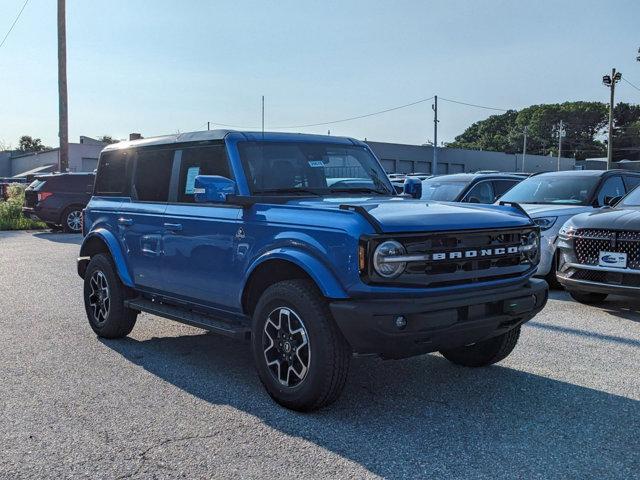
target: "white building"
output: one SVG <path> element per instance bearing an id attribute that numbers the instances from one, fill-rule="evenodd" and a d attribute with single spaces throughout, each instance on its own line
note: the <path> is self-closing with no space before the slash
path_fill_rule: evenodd
<path id="1" fill-rule="evenodd" d="M 29 174 L 44 173 L 52 172 L 58 170 L 59 158 L 59 149 L 55 148 L 44 152 L 21 153 L 13 151 L 10 155 L 0 155 L 0 176 L 11 177 L 23 177 Z M 74 172 L 92 172 L 97 166 L 99 154 L 106 144 L 90 137 L 80 136 L 80 143 L 69 143 L 69 171 Z"/>

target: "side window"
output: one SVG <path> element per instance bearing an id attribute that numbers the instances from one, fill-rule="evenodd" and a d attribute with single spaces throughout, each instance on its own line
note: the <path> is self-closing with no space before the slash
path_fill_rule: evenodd
<path id="1" fill-rule="evenodd" d="M 468 192 L 464 201 L 468 203 L 476 203 L 489 204 L 494 202 L 495 195 L 493 189 L 491 182 L 487 181 L 482 181 L 478 183 Z"/>
<path id="2" fill-rule="evenodd" d="M 98 168 L 95 184 L 95 195 L 104 196 L 125 196 L 129 195 L 129 173 L 130 169 L 129 165 L 130 153 L 124 150 L 117 150 L 103 153 L 100 158 Z"/>
<path id="3" fill-rule="evenodd" d="M 636 188 L 640 183 L 640 176 L 633 176 L 629 175 L 624 177 L 624 181 L 626 186 L 627 193 L 628 192 Z"/>
<path id="4" fill-rule="evenodd" d="M 519 182 L 512 180 L 494 180 L 493 182 L 495 197 L 494 201 L 498 199 L 514 186 Z"/>
<path id="5" fill-rule="evenodd" d="M 135 173 L 133 185 L 133 195 L 136 200 L 141 201 L 157 202 L 161 203 L 168 202 L 170 182 L 173 162 L 174 153 L 174 149 L 164 149 L 162 150 L 140 150 L 137 152 Z"/>
<path id="6" fill-rule="evenodd" d="M 603 206 L 606 198 L 611 197 L 621 196 L 625 194 L 625 188 L 621 176 L 613 176 L 606 179 L 602 185 L 598 194 L 598 205 Z"/>
<path id="7" fill-rule="evenodd" d="M 216 175 L 231 178 L 229 166 L 224 146 L 220 145 L 213 146 L 186 148 L 182 150 L 182 162 L 180 170 L 178 188 L 178 202 L 187 203 L 194 203 L 194 193 L 195 177 L 199 175 Z"/>

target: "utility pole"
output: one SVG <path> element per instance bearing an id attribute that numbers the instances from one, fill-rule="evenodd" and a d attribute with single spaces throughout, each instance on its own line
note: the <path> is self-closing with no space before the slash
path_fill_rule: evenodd
<path id="1" fill-rule="evenodd" d="M 523 143 L 522 164 L 522 171 L 524 174 L 525 170 L 525 160 L 527 144 L 527 140 L 528 126 L 525 126 L 523 132 L 524 136 Z"/>
<path id="2" fill-rule="evenodd" d="M 207 125 L 207 130 L 210 130 L 210 123 L 208 120 Z"/>
<path id="3" fill-rule="evenodd" d="M 69 156 L 68 133 L 68 115 L 67 92 L 66 55 L 66 15 L 65 0 L 58 0 L 57 18 L 58 28 L 58 79 L 59 101 L 59 171 L 64 172 L 68 170 Z"/>
<path id="4" fill-rule="evenodd" d="M 437 135 L 438 125 L 438 97 L 436 94 L 434 97 L 434 103 L 432 106 L 434 113 L 434 142 L 433 153 L 432 168 L 431 175 L 438 175 L 438 139 Z"/>
<path id="5" fill-rule="evenodd" d="M 610 88 L 609 120 L 608 131 L 607 158 L 607 170 L 612 169 L 613 165 L 612 166 L 613 160 L 612 158 L 613 154 L 613 114 L 614 106 L 615 84 L 622 79 L 622 74 L 613 68 L 610 76 L 608 75 L 603 76 L 602 80 L 604 85 Z"/>
<path id="6" fill-rule="evenodd" d="M 563 124 L 563 120 L 560 120 L 559 125 L 559 129 L 558 133 L 559 139 L 558 153 L 557 162 L 557 170 L 559 171 L 561 170 L 561 166 L 562 144 L 562 138 L 564 133 Z"/>

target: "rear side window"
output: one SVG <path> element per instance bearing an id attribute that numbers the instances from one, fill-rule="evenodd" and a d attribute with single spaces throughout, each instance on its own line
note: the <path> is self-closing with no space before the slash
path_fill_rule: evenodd
<path id="1" fill-rule="evenodd" d="M 195 177 L 198 175 L 216 175 L 230 178 L 231 176 L 225 149 L 223 145 L 189 148 L 182 150 L 182 160 L 179 177 L 177 202 L 190 203 L 194 203 L 194 195 Z"/>
<path id="2" fill-rule="evenodd" d="M 494 202 L 495 196 L 491 182 L 486 181 L 482 181 L 475 185 L 466 196 L 465 202 L 471 203 L 475 203 L 488 204 Z"/>
<path id="3" fill-rule="evenodd" d="M 129 195 L 129 178 L 128 173 L 131 168 L 128 168 L 130 153 L 123 150 L 104 152 L 99 159 L 98 171 L 95 183 L 95 195 L 104 196 L 125 196 Z"/>
<path id="4" fill-rule="evenodd" d="M 513 187 L 513 186 L 519 182 L 512 180 L 493 180 L 494 188 L 494 192 L 497 198 L 501 197 L 505 193 Z"/>
<path id="5" fill-rule="evenodd" d="M 69 175 L 67 179 L 62 184 L 60 190 L 64 190 L 70 193 L 82 193 L 91 192 L 93 187 L 94 181 L 94 175 Z"/>
<path id="6" fill-rule="evenodd" d="M 174 150 L 170 149 L 164 149 L 162 150 L 144 150 L 138 151 L 137 156 L 133 186 L 133 195 L 136 200 L 141 201 L 156 202 L 163 203 L 168 202 L 171 176 L 174 154 Z"/>

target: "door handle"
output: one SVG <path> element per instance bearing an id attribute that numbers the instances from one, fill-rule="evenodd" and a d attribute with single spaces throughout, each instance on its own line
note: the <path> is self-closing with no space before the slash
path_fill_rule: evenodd
<path id="1" fill-rule="evenodd" d="M 164 223 L 164 228 L 169 231 L 182 231 L 183 226 L 181 225 L 183 224 L 169 223 Z"/>
<path id="2" fill-rule="evenodd" d="M 119 219 L 118 217 L 118 224 L 125 226 L 130 226 L 134 224 L 133 219 L 120 217 Z"/>

